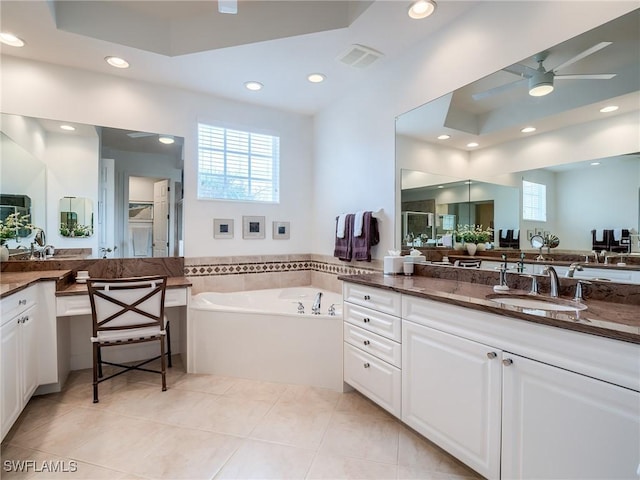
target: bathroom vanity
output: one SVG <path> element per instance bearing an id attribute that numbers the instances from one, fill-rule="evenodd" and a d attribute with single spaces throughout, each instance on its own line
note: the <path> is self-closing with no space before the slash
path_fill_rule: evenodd
<path id="1" fill-rule="evenodd" d="M 640 464 L 640 306 L 587 300 L 585 311 L 548 311 L 497 304 L 486 297 L 493 293 L 492 286 L 422 276 L 408 277 L 373 275 L 344 276 L 344 381 L 487 478 L 633 478 Z"/>

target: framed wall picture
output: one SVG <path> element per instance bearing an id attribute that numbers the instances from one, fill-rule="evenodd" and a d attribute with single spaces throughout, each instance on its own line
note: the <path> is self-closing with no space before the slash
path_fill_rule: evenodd
<path id="1" fill-rule="evenodd" d="M 214 238 L 219 239 L 232 239 L 234 236 L 234 219 L 214 219 Z"/>
<path id="2" fill-rule="evenodd" d="M 265 239 L 265 216 L 243 216 L 243 239 Z"/>
<path id="3" fill-rule="evenodd" d="M 527 230 L 527 236 L 528 240 L 532 240 L 531 239 L 534 235 L 535 234 L 535 230 Z"/>
<path id="4" fill-rule="evenodd" d="M 272 225 L 273 233 L 273 239 L 290 239 L 290 222 L 274 221 Z"/>

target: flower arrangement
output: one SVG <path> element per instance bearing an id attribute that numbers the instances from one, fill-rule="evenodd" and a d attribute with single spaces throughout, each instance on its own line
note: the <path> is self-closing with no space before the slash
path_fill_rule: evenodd
<path id="1" fill-rule="evenodd" d="M 30 214 L 22 215 L 16 212 L 7 216 L 4 220 L 0 220 L 0 241 L 3 245 L 8 240 L 17 238 L 21 236 L 28 236 L 36 227 L 29 223 Z"/>
<path id="2" fill-rule="evenodd" d="M 93 233 L 92 227 L 88 225 L 76 225 L 70 226 L 65 223 L 60 223 L 60 234 L 65 237 L 90 237 Z"/>
<path id="3" fill-rule="evenodd" d="M 454 233 L 457 242 L 472 243 L 476 244 L 490 242 L 493 237 L 493 229 L 490 228 L 484 229 L 482 225 L 470 225 L 458 225 Z"/>

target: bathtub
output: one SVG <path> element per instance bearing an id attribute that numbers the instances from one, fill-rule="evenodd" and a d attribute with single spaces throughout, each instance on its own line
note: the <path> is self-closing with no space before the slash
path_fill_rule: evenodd
<path id="1" fill-rule="evenodd" d="M 204 373 L 326 388 L 342 392 L 342 294 L 322 291 L 321 314 L 311 315 L 311 308 L 319 289 L 312 287 L 289 288 L 227 293 L 204 292 L 193 296 L 190 303 L 188 334 L 190 338 L 189 371 L 195 373 Z M 328 315 L 329 307 L 334 304 L 335 315 Z M 298 313 L 299 303 L 304 307 L 304 313 Z"/>

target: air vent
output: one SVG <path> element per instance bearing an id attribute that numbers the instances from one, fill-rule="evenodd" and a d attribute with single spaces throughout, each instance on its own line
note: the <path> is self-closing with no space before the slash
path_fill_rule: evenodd
<path id="1" fill-rule="evenodd" d="M 337 60 L 347 65 L 357 68 L 366 68 L 384 55 L 382 53 L 371 48 L 358 44 L 354 44 L 348 50 L 337 57 Z"/>

